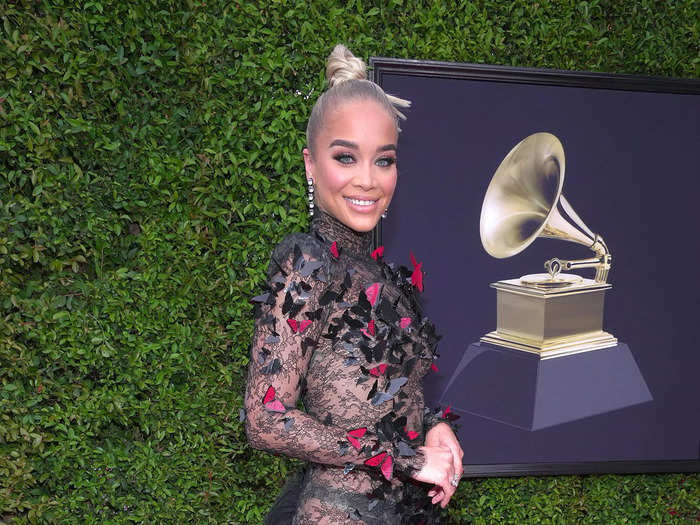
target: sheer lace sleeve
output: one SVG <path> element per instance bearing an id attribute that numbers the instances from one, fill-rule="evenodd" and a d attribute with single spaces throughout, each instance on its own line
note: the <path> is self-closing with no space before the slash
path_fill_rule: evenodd
<path id="1" fill-rule="evenodd" d="M 454 421 L 460 416 L 454 416 L 450 411 L 450 407 L 444 410 L 440 408 L 432 409 L 426 407 L 423 419 L 423 430 L 426 435 L 436 424 L 443 423 L 449 425 L 453 432 L 456 434 L 459 427 Z"/>
<path id="2" fill-rule="evenodd" d="M 343 466 L 350 471 L 356 465 L 380 468 L 385 477 L 391 478 L 392 461 L 385 460 L 390 448 L 369 428 L 342 428 L 327 421 L 320 421 L 296 406 L 304 389 L 309 363 L 326 324 L 330 308 L 323 295 L 332 287 L 333 257 L 325 245 L 308 235 L 295 235 L 284 240 L 273 253 L 269 274 L 268 289 L 252 300 L 257 303 L 256 320 L 245 400 L 247 436 L 252 447 L 318 463 Z M 422 458 L 410 457 L 393 462 L 399 470 L 419 464 Z"/>

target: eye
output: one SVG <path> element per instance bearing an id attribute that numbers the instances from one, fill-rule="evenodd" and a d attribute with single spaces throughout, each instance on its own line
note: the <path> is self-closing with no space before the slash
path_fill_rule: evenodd
<path id="1" fill-rule="evenodd" d="M 377 166 L 382 167 L 389 167 L 395 164 L 397 160 L 393 157 L 382 157 L 378 159 L 377 158 L 376 164 Z"/>
<path id="2" fill-rule="evenodd" d="M 340 154 L 334 156 L 335 160 L 342 164 L 350 164 L 354 162 L 355 160 L 353 156 L 347 153 L 340 153 Z"/>

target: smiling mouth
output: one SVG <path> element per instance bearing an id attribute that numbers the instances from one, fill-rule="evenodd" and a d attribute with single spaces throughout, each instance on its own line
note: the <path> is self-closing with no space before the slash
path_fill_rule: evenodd
<path id="1" fill-rule="evenodd" d="M 374 205 L 377 201 L 378 200 L 367 200 L 350 198 L 345 196 L 345 200 L 357 206 L 370 206 Z"/>

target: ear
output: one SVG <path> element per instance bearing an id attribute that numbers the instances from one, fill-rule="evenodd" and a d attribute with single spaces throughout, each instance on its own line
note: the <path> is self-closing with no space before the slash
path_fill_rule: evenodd
<path id="1" fill-rule="evenodd" d="M 303 156 L 305 165 L 306 177 L 311 179 L 315 181 L 313 175 L 314 168 L 313 167 L 313 159 L 310 150 L 306 146 L 302 151 Z"/>

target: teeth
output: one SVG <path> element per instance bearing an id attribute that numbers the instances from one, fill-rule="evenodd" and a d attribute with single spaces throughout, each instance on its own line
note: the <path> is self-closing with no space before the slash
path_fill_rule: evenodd
<path id="1" fill-rule="evenodd" d="M 375 203 L 377 201 L 371 200 L 361 200 L 348 198 L 347 200 L 356 205 L 363 206 L 369 206 Z"/>

